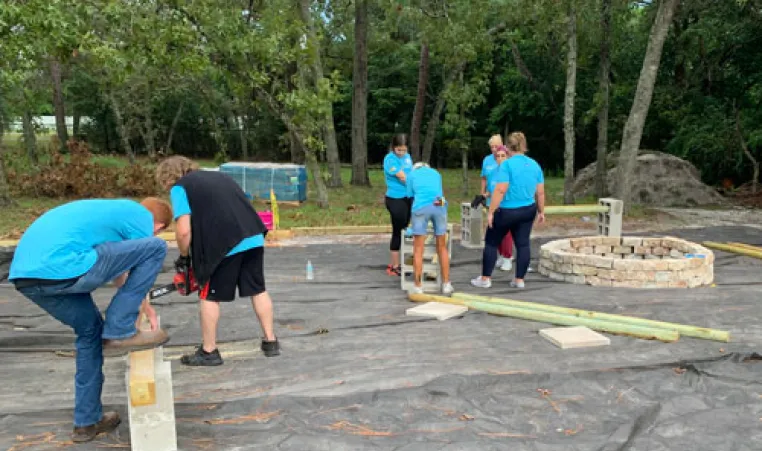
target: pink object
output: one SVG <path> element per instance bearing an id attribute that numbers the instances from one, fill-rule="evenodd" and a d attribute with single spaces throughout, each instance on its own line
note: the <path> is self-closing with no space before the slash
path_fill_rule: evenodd
<path id="1" fill-rule="evenodd" d="M 512 257 L 513 249 L 513 241 L 512 236 L 510 232 L 508 232 L 502 241 L 498 249 L 499 255 L 508 258 Z"/>
<path id="2" fill-rule="evenodd" d="M 272 230 L 273 226 L 273 215 L 271 211 L 260 211 L 262 212 L 257 212 L 260 217 L 268 230 Z"/>

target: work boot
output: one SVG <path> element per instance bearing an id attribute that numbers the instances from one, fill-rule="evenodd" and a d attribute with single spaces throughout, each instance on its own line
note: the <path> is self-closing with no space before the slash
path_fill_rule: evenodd
<path id="1" fill-rule="evenodd" d="M 135 351 L 155 348 L 164 344 L 169 340 L 169 335 L 162 329 L 160 328 L 154 331 L 145 331 L 141 330 L 131 337 L 124 339 L 103 339 L 103 355 L 109 357 L 124 355 L 130 352 Z"/>
<path id="2" fill-rule="evenodd" d="M 106 412 L 98 423 L 92 425 L 81 427 L 75 427 L 71 437 L 73 442 L 80 443 L 91 441 L 99 434 L 112 432 L 117 428 L 121 421 L 121 420 L 117 412 Z"/>
<path id="3" fill-rule="evenodd" d="M 267 341 L 263 339 L 261 343 L 261 349 L 264 353 L 266 357 L 271 357 L 280 355 L 280 348 L 278 338 L 272 341 Z"/>
<path id="4" fill-rule="evenodd" d="M 218 366 L 223 364 L 223 360 L 217 348 L 210 352 L 206 352 L 203 348 L 203 346 L 199 346 L 193 354 L 189 354 L 181 356 L 181 363 L 190 366 Z"/>

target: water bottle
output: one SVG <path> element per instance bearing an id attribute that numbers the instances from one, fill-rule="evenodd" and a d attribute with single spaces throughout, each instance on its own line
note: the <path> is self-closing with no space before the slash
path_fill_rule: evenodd
<path id="1" fill-rule="evenodd" d="M 313 280 L 314 278 L 314 273 L 312 264 L 310 260 L 308 260 L 306 268 L 306 279 L 309 280 Z"/>

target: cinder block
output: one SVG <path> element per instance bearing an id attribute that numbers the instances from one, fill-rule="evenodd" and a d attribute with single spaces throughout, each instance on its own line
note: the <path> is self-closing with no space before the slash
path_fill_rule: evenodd
<path id="1" fill-rule="evenodd" d="M 427 303 L 407 309 L 405 314 L 408 316 L 412 316 L 433 317 L 441 321 L 462 315 L 468 311 L 468 307 L 464 306 L 437 302 L 427 302 Z"/>
<path id="2" fill-rule="evenodd" d="M 584 326 L 574 326 L 572 327 L 560 327 L 543 329 L 539 331 L 541 336 L 562 349 L 601 346 L 610 345 L 609 338 L 590 329 Z"/>

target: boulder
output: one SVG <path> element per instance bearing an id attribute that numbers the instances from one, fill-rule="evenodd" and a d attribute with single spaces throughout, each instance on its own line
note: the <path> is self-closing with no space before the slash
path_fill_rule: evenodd
<path id="1" fill-rule="evenodd" d="M 628 199 L 621 199 L 627 202 L 648 206 L 673 207 L 690 207 L 722 204 L 725 200 L 715 189 L 703 183 L 700 178 L 700 173 L 697 168 L 687 161 L 672 155 L 656 151 L 641 151 L 637 157 L 637 161 L 632 179 L 633 184 Z M 578 172 L 572 189 L 576 197 L 595 196 L 595 176 L 597 163 L 593 163 Z M 607 196 L 611 196 L 615 189 L 617 183 L 616 179 L 618 154 L 611 154 L 607 160 Z"/>

